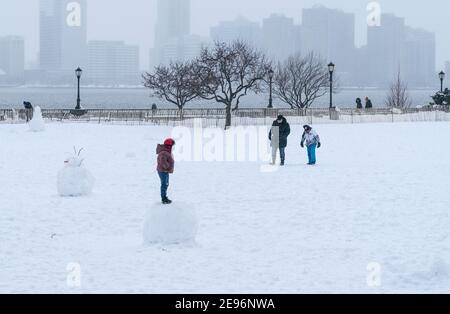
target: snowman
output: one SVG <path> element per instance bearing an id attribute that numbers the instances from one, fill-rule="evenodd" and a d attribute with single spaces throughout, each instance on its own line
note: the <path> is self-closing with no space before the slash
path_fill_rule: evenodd
<path id="1" fill-rule="evenodd" d="M 40 107 L 36 107 L 34 110 L 33 114 L 33 118 L 29 123 L 29 130 L 32 132 L 41 132 L 45 130 L 45 124 L 44 120 L 42 116 L 42 112 Z"/>
<path id="2" fill-rule="evenodd" d="M 66 159 L 64 162 L 64 166 L 59 172 L 57 178 L 57 186 L 58 194 L 63 197 L 76 197 L 83 196 L 91 194 L 94 186 L 95 180 L 89 171 L 85 167 L 83 164 L 84 159 L 81 158 L 81 153 L 83 149 L 77 151 L 74 147 L 74 154 Z"/>

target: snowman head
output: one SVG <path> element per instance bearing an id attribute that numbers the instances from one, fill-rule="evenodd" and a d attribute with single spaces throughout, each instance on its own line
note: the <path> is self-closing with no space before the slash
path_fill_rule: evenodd
<path id="1" fill-rule="evenodd" d="M 34 108 L 34 114 L 38 116 L 41 116 L 42 114 L 41 108 L 38 106 Z"/>
<path id="2" fill-rule="evenodd" d="M 68 157 L 64 162 L 65 166 L 69 168 L 77 168 L 82 166 L 84 160 L 85 159 L 81 158 L 81 153 L 83 150 L 83 148 L 77 151 L 77 150 L 74 146 L 74 151 L 73 155 L 69 156 Z"/>

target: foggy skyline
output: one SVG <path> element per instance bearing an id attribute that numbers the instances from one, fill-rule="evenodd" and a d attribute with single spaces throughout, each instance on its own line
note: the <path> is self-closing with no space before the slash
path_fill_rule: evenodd
<path id="1" fill-rule="evenodd" d="M 209 36 L 210 27 L 217 25 L 220 21 L 233 19 L 238 16 L 242 16 L 259 23 L 266 17 L 273 13 L 280 13 L 293 18 L 297 24 L 301 22 L 301 10 L 318 4 L 356 14 L 356 21 L 355 30 L 357 47 L 365 44 L 367 31 L 366 19 L 367 15 L 366 6 L 371 1 L 363 0 L 348 0 L 344 1 L 330 0 L 284 0 L 280 1 L 270 0 L 247 0 L 243 1 L 231 0 L 224 2 L 205 0 L 191 0 L 192 10 L 192 33 L 204 36 Z M 123 40 L 130 44 L 138 44 L 141 49 L 141 67 L 146 68 L 148 64 L 148 51 L 153 45 L 156 20 L 156 0 L 133 0 L 129 1 L 117 0 L 88 0 L 88 40 Z M 405 0 L 399 0 L 395 1 L 381 0 L 382 13 L 393 13 L 398 16 L 405 17 L 407 24 L 413 27 L 425 29 L 436 33 L 437 49 L 437 68 L 444 68 L 444 62 L 450 59 L 450 43 L 447 39 L 450 34 L 446 13 L 450 8 L 450 3 L 445 0 L 433 0 L 433 6 L 429 6 L 421 2 L 412 2 Z M 17 35 L 25 38 L 27 64 L 37 61 L 37 55 L 39 48 L 39 0 L 5 0 L 0 3 L 0 36 L 9 35 Z"/>

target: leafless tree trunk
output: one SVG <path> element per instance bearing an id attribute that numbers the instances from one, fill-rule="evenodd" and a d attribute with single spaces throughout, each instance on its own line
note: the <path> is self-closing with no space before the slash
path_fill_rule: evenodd
<path id="1" fill-rule="evenodd" d="M 144 86 L 152 90 L 152 94 L 157 97 L 165 100 L 177 106 L 182 111 L 187 103 L 198 97 L 192 85 L 195 80 L 194 66 L 192 62 L 175 62 L 177 63 L 172 63 L 168 66 L 157 66 L 153 74 L 147 73 L 143 75 L 144 82 Z"/>
<path id="2" fill-rule="evenodd" d="M 265 78 L 270 67 L 270 64 L 261 52 L 252 48 L 242 41 L 236 41 L 230 44 L 216 42 L 212 49 L 206 48 L 203 49 L 200 56 L 196 61 L 196 75 L 195 86 L 196 94 L 203 99 L 214 100 L 225 105 L 226 111 L 226 128 L 231 127 L 231 116 L 232 112 L 238 109 L 242 97 L 246 96 L 248 92 L 252 92 L 257 93 L 261 91 L 261 83 Z"/>
<path id="3" fill-rule="evenodd" d="M 296 54 L 288 58 L 285 62 L 278 65 L 275 75 L 274 82 L 274 92 L 276 96 L 291 107 L 292 109 L 297 108 L 303 109 L 311 106 L 315 100 L 323 96 L 328 92 L 329 82 L 329 74 L 327 69 L 326 62 L 313 52 L 304 57 L 299 54 Z"/>
<path id="4" fill-rule="evenodd" d="M 400 69 L 397 75 L 396 81 L 391 84 L 385 103 L 387 107 L 399 109 L 405 109 L 410 108 L 412 103 L 408 91 L 408 87 L 406 83 L 402 79 Z"/>

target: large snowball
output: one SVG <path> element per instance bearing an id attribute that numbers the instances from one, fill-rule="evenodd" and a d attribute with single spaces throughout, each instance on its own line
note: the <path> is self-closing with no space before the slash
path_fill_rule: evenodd
<path id="1" fill-rule="evenodd" d="M 59 196 L 68 197 L 75 197 L 87 195 L 91 194 L 93 189 L 95 180 L 91 174 L 87 169 L 82 166 L 76 167 L 72 167 L 67 164 L 64 168 L 59 171 L 57 179 L 57 188 Z"/>
<path id="2" fill-rule="evenodd" d="M 191 243 L 195 242 L 195 238 L 197 233 L 198 224 L 196 214 L 194 209 L 188 205 L 183 203 L 175 202 L 169 205 L 156 204 L 148 211 L 144 229 L 144 239 L 145 243 L 150 244 L 160 243 L 163 244 L 176 244 Z"/>
<path id="3" fill-rule="evenodd" d="M 45 124 L 44 120 L 42 116 L 41 108 L 39 107 L 35 107 L 33 115 L 33 119 L 29 122 L 29 130 L 32 132 L 41 132 L 45 130 Z"/>

